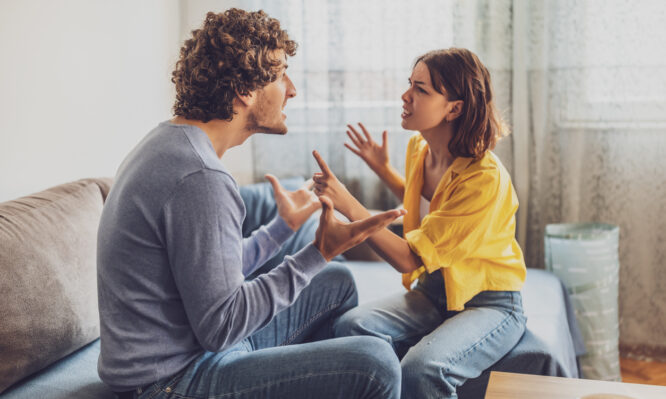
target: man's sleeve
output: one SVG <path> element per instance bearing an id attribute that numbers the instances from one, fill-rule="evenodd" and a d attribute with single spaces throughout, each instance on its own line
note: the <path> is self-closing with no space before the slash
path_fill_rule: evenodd
<path id="1" fill-rule="evenodd" d="M 282 245 L 294 232 L 278 214 L 268 225 L 259 227 L 258 229 L 252 232 L 251 236 L 243 239 L 243 259 L 242 272 L 245 277 L 249 275 L 262 265 L 278 252 Z"/>
<path id="2" fill-rule="evenodd" d="M 202 347 L 210 351 L 220 351 L 238 342 L 264 326 L 279 312 L 293 303 L 302 289 L 308 285 L 312 277 L 326 265 L 325 259 L 311 243 L 293 256 L 287 256 L 283 262 L 272 271 L 249 282 L 245 282 L 242 269 L 243 259 L 242 221 L 243 207 L 241 198 L 231 178 L 222 172 L 203 170 L 184 178 L 163 208 L 163 218 L 165 233 L 165 243 L 172 273 L 191 326 Z"/>

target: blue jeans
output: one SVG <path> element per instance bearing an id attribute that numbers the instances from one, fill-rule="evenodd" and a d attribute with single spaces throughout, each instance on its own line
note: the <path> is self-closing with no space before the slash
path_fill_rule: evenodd
<path id="1" fill-rule="evenodd" d="M 365 335 L 378 337 L 391 344 L 401 360 L 402 376 L 402 398 L 457 398 L 456 389 L 468 379 L 475 378 L 509 352 L 518 342 L 524 333 L 526 319 L 523 313 L 520 292 L 508 291 L 483 291 L 465 304 L 465 310 L 456 312 L 446 310 L 446 300 L 441 272 L 437 271 L 429 275 L 422 276 L 416 288 L 409 292 L 366 304 L 353 309 L 338 319 L 334 326 L 335 336 L 350 336 Z"/>
<path id="2" fill-rule="evenodd" d="M 372 337 L 352 337 L 329 339 L 332 335 L 332 323 L 340 315 L 357 304 L 357 296 L 353 279 L 346 266 L 333 262 L 316 276 L 291 307 L 281 312 L 264 328 L 232 347 L 220 353 L 205 352 L 178 374 L 145 388 L 139 398 L 213 399 L 235 398 L 400 398 L 400 364 L 391 347 L 385 341 Z"/>

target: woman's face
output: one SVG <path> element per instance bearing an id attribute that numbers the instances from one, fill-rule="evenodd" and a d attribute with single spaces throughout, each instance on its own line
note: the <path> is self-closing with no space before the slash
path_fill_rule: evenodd
<path id="1" fill-rule="evenodd" d="M 450 113 L 454 103 L 447 100 L 446 96 L 436 91 L 433 86 L 428 68 L 423 62 L 418 62 L 415 66 L 409 79 L 409 88 L 402 94 L 403 105 L 402 122 L 401 124 L 404 129 L 423 132 L 437 127 L 446 123 L 446 117 Z"/>

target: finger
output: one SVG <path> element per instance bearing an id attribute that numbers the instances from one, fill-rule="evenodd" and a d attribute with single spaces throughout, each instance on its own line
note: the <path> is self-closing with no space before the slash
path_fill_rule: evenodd
<path id="1" fill-rule="evenodd" d="M 382 134 L 382 147 L 385 148 L 386 148 L 387 144 L 387 132 L 385 129 Z"/>
<path id="2" fill-rule="evenodd" d="M 398 210 L 394 210 L 386 211 L 376 215 L 367 218 L 360 221 L 355 222 L 358 234 L 364 234 L 371 235 L 376 232 L 386 227 L 393 221 L 402 215 L 406 214 L 406 210 L 402 209 Z"/>
<path id="3" fill-rule="evenodd" d="M 365 127 L 360 121 L 358 124 L 361 128 L 363 133 L 368 141 L 372 141 L 372 139 L 369 133 Z"/>
<path id="4" fill-rule="evenodd" d="M 325 176 L 332 176 L 333 174 L 326 163 L 320 155 L 316 150 L 313 150 L 313 155 L 320 168 Z"/>
<path id="5" fill-rule="evenodd" d="M 360 147 L 365 144 L 366 144 L 366 140 L 362 138 L 361 134 L 357 131 L 350 125 L 348 125 L 352 134 L 358 142 L 357 146 Z"/>
<path id="6" fill-rule="evenodd" d="M 344 146 L 354 153 L 355 154 L 360 157 L 361 157 L 361 155 L 360 151 L 357 150 L 350 146 L 349 144 L 345 143 L 344 142 Z"/>
<path id="7" fill-rule="evenodd" d="M 356 147 L 361 148 L 361 142 L 348 130 L 346 132 L 348 136 L 352 141 Z"/>
<path id="8" fill-rule="evenodd" d="M 312 177 L 305 182 L 301 188 L 308 190 L 309 190 L 313 187 L 314 183 L 314 179 Z"/>
<path id="9" fill-rule="evenodd" d="M 324 195 L 320 196 L 319 195 L 319 199 L 322 207 L 322 213 L 320 219 L 321 221 L 326 220 L 327 220 L 333 217 L 333 204 L 332 200 L 328 197 Z"/>
<path id="10" fill-rule="evenodd" d="M 269 181 L 273 188 L 275 194 L 282 192 L 283 189 L 278 180 L 274 175 L 270 174 L 266 174 L 264 177 Z"/>

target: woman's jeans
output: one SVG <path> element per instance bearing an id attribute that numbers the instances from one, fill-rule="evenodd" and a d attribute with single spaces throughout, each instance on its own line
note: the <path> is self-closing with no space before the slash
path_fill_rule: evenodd
<path id="1" fill-rule="evenodd" d="M 475 378 L 509 352 L 518 342 L 524 333 L 526 319 L 523 314 L 521 292 L 507 291 L 483 291 L 467 302 L 463 311 L 446 311 L 446 300 L 441 272 L 437 271 L 423 276 L 414 290 L 354 308 L 338 319 L 334 327 L 336 336 L 353 336 L 364 335 L 378 337 L 391 344 L 401 360 L 402 374 L 402 398 L 457 398 L 456 389 L 468 379 Z"/>

